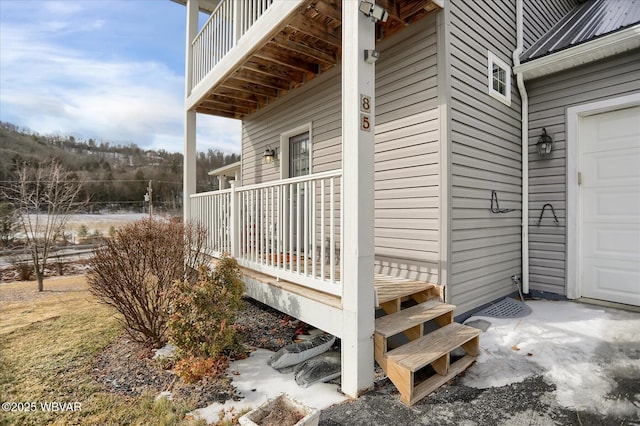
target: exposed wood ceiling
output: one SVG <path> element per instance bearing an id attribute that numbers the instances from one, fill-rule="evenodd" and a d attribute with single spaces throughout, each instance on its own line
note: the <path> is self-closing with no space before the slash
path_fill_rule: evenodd
<path id="1" fill-rule="evenodd" d="M 275 36 L 258 48 L 235 70 L 219 84 L 212 88 L 205 98 L 196 105 L 196 112 L 232 118 L 241 118 L 256 111 L 304 84 L 318 75 L 331 69 L 341 61 L 341 10 L 342 0 L 309 0 L 302 5 L 287 24 L 282 27 Z M 431 0 L 376 0 L 377 4 L 385 8 L 389 13 L 388 22 L 376 24 L 376 32 L 379 40 L 391 35 L 441 8 Z"/>

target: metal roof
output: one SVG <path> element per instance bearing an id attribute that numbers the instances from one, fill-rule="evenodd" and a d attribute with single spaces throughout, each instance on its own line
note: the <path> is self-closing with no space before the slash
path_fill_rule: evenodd
<path id="1" fill-rule="evenodd" d="M 521 61 L 525 62 L 563 50 L 624 29 L 640 23 L 640 0 L 590 0 L 578 5 L 526 51 L 521 57 Z"/>

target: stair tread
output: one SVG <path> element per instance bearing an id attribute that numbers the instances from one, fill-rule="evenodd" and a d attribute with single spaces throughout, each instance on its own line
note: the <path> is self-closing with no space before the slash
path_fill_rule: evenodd
<path id="1" fill-rule="evenodd" d="M 478 336 L 482 332 L 475 328 L 456 323 L 451 323 L 437 330 L 387 353 L 387 358 L 388 362 L 393 362 L 413 372 L 435 361 L 439 358 L 456 348 Z"/>
<path id="2" fill-rule="evenodd" d="M 393 300 L 409 296 L 419 292 L 428 290 L 435 287 L 435 284 L 402 278 L 389 276 L 381 274 L 375 274 L 374 286 L 378 295 L 378 303 L 379 305 Z"/>
<path id="3" fill-rule="evenodd" d="M 375 319 L 375 332 L 385 337 L 390 337 L 400 333 L 410 328 L 438 317 L 454 310 L 456 306 L 436 301 L 438 300 L 431 300 L 388 315 Z"/>

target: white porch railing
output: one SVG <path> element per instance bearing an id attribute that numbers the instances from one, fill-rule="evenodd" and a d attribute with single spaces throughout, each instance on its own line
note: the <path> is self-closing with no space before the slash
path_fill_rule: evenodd
<path id="1" fill-rule="evenodd" d="M 235 257 L 242 266 L 331 294 L 340 294 L 341 274 L 340 202 L 341 170 L 316 174 L 237 188 L 193 195 L 191 199 L 192 218 L 206 225 L 210 229 L 205 248 L 210 255 L 218 256 L 225 252 Z"/>
<path id="2" fill-rule="evenodd" d="M 192 83 L 194 88 L 229 51 L 247 31 L 269 7 L 275 0 L 221 0 L 218 6 L 212 13 L 201 30 L 192 42 L 193 52 L 193 68 Z"/>

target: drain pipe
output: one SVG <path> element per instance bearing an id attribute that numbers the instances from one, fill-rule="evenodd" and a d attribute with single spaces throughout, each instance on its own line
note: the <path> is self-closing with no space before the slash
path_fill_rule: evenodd
<path id="1" fill-rule="evenodd" d="M 517 86 L 521 97 L 522 161 L 522 223 L 521 227 L 522 231 L 522 293 L 529 294 L 529 238 L 528 231 L 529 213 L 528 204 L 529 200 L 528 169 L 528 98 L 523 77 L 521 72 L 517 72 L 516 75 Z M 516 0 L 516 7 L 517 45 L 513 55 L 514 70 L 521 64 L 519 58 L 523 51 L 523 0 Z"/>

